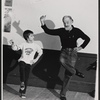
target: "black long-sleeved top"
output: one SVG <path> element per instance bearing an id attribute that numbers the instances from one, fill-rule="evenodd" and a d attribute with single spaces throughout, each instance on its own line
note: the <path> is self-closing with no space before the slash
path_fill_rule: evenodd
<path id="1" fill-rule="evenodd" d="M 60 37 L 62 48 L 73 48 L 77 47 L 77 39 L 80 38 L 81 38 L 85 41 L 81 44 L 83 45 L 79 45 L 83 48 L 85 48 L 85 46 L 89 43 L 90 39 L 85 33 L 84 35 L 84 31 L 83 33 L 79 28 L 77 28 L 72 25 L 73 29 L 72 27 L 72 30 L 68 31 L 64 29 L 66 28 L 51 29 L 50 29 L 45 25 L 43 25 L 41 26 L 45 33 L 52 35 L 58 35 Z"/>

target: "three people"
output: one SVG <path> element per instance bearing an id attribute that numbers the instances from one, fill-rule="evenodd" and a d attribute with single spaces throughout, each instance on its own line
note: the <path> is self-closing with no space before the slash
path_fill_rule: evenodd
<path id="1" fill-rule="evenodd" d="M 84 75 L 78 71 L 75 67 L 75 65 L 77 58 L 77 52 L 86 47 L 90 40 L 90 39 L 83 31 L 78 28 L 75 27 L 71 24 L 73 24 L 73 20 L 71 16 L 64 16 L 62 19 L 64 26 L 64 27 L 56 29 L 49 29 L 46 25 L 45 20 L 46 16 L 41 16 L 40 18 L 41 26 L 45 33 L 49 34 L 50 35 L 58 36 L 60 37 L 62 49 L 61 50 L 60 59 L 61 67 L 62 65 L 65 69 L 65 74 L 62 87 L 60 94 L 60 99 L 63 100 L 67 100 L 66 97 L 66 93 L 68 89 L 68 85 L 69 81 L 73 75 L 77 75 L 81 77 L 84 77 Z M 79 46 L 77 46 L 77 40 L 80 38 L 81 38 L 85 41 Z"/>

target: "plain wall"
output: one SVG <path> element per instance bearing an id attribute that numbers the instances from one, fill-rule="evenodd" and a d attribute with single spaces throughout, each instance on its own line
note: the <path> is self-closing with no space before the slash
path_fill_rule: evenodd
<path id="1" fill-rule="evenodd" d="M 3 31 L 3 44 L 7 44 L 9 45 L 8 41 L 11 39 L 13 39 L 16 44 L 19 44 L 25 41 L 24 40 L 22 37 L 22 32 L 27 29 L 29 29 L 33 31 L 36 34 L 35 39 L 35 40 L 40 46 L 45 48 L 46 49 L 60 50 L 61 46 L 60 45 L 60 41 L 59 37 L 56 37 L 45 34 L 41 27 L 40 20 L 40 16 L 42 15 L 46 15 L 47 23 L 48 27 L 51 28 L 56 28 L 63 27 L 62 18 L 65 15 L 71 15 L 74 20 L 74 21 L 73 25 L 81 29 L 84 33 L 88 35 L 91 39 L 90 43 L 87 45 L 85 49 L 80 51 L 80 52 L 91 53 L 96 53 L 97 55 L 98 39 L 98 0 L 13 0 L 12 8 L 12 12 L 11 17 L 12 18 L 11 31 L 10 33 L 4 33 Z M 82 40 L 80 40 L 79 39 L 78 44 L 82 43 Z M 3 5 L 3 9 L 8 7 Z"/>

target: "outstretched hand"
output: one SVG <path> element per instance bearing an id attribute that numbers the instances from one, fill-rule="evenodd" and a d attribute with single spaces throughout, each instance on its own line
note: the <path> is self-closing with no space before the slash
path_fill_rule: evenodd
<path id="1" fill-rule="evenodd" d="M 40 21 L 44 21 L 46 17 L 46 15 L 42 15 L 40 18 Z"/>
<path id="2" fill-rule="evenodd" d="M 14 44 L 14 41 L 12 39 L 8 42 L 12 45 Z"/>

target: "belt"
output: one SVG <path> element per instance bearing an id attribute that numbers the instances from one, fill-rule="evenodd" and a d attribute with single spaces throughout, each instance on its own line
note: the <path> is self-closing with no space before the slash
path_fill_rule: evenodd
<path id="1" fill-rule="evenodd" d="M 75 48 L 62 48 L 62 50 L 66 50 L 71 51 Z"/>

